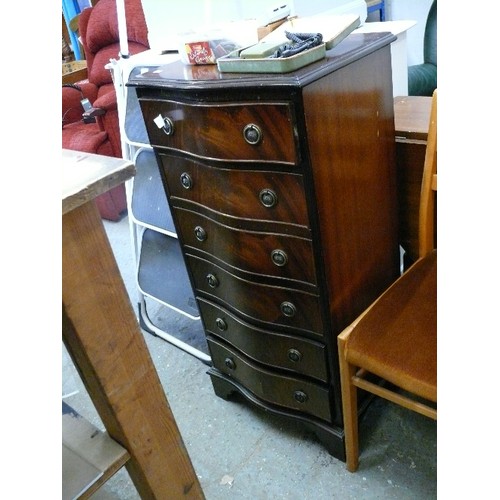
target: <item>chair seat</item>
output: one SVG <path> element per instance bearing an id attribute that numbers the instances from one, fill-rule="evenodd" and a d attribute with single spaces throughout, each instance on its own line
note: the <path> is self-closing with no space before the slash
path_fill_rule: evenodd
<path id="1" fill-rule="evenodd" d="M 437 402 L 437 250 L 419 260 L 394 283 L 362 318 L 352 331 L 347 341 L 345 355 L 350 363 L 379 376 L 405 390 L 431 401 Z M 399 367 L 404 366 L 404 371 Z"/>
<path id="2" fill-rule="evenodd" d="M 102 154 L 108 156 L 113 156 L 112 147 L 108 140 L 108 134 L 104 131 L 100 131 L 97 124 L 86 124 L 81 121 L 65 125 L 62 130 L 62 148 L 98 154 Z"/>

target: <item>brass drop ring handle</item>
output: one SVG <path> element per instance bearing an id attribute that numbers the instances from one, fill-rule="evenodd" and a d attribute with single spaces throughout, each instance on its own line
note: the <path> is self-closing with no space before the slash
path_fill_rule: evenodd
<path id="1" fill-rule="evenodd" d="M 253 124 L 249 124 L 244 127 L 243 131 L 243 135 L 246 142 L 251 145 L 256 145 L 260 143 L 263 137 L 261 129 L 257 125 Z"/>
<path id="2" fill-rule="evenodd" d="M 229 369 L 232 370 L 236 369 L 236 364 L 233 359 L 228 357 L 224 361 L 225 366 Z"/>
<path id="3" fill-rule="evenodd" d="M 228 327 L 227 322 L 222 318 L 218 317 L 215 321 L 217 328 L 221 331 L 226 331 Z"/>
<path id="4" fill-rule="evenodd" d="M 202 242 L 206 240 L 207 238 L 207 234 L 204 228 L 200 226 L 196 226 L 194 230 L 195 236 L 198 241 Z"/>
<path id="5" fill-rule="evenodd" d="M 294 304 L 290 302 L 286 301 L 280 305 L 280 309 L 283 315 L 287 317 L 291 317 L 295 316 L 296 312 L 296 308 Z"/>
<path id="6" fill-rule="evenodd" d="M 288 260 L 287 253 L 282 250 L 278 249 L 271 251 L 271 258 L 273 262 L 276 266 L 281 267 L 285 266 Z"/>
<path id="7" fill-rule="evenodd" d="M 217 288 L 219 285 L 219 281 L 217 277 L 213 274 L 209 273 L 206 277 L 207 282 L 211 289 L 212 288 Z"/>
<path id="8" fill-rule="evenodd" d="M 291 348 L 291 349 L 288 350 L 288 358 L 293 362 L 297 362 L 301 361 L 302 357 L 302 353 L 296 349 Z"/>
<path id="9" fill-rule="evenodd" d="M 308 400 L 308 395 L 304 392 L 299 390 L 294 392 L 294 399 L 298 402 L 303 404 L 304 403 Z"/>
<path id="10" fill-rule="evenodd" d="M 259 196 L 260 201 L 265 208 L 270 208 L 274 207 L 277 203 L 278 202 L 278 198 L 275 192 L 269 188 L 265 188 L 260 191 Z"/>
<path id="11" fill-rule="evenodd" d="M 180 175 L 180 181 L 182 186 L 186 189 L 191 189 L 193 186 L 193 181 L 191 177 L 188 173 L 184 172 Z"/>
<path id="12" fill-rule="evenodd" d="M 174 133 L 174 124 L 172 120 L 170 118 L 166 117 L 164 119 L 164 124 L 162 128 L 162 129 L 167 136 L 172 136 Z"/>
<path id="13" fill-rule="evenodd" d="M 153 120 L 157 127 L 162 129 L 164 133 L 168 136 L 172 136 L 174 133 L 174 124 L 172 120 L 168 117 L 164 117 L 160 114 Z"/>

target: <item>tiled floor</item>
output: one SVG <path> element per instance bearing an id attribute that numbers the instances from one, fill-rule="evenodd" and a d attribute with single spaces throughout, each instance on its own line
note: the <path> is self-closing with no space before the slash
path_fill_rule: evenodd
<path id="1" fill-rule="evenodd" d="M 264 413 L 239 400 L 225 401 L 214 395 L 206 365 L 191 355 L 157 337 L 145 332 L 145 338 L 200 483 L 208 500 L 242 499 L 263 500 L 278 498 L 302 500 L 357 499 L 389 499 L 428 500 L 437 497 L 437 423 L 387 402 L 377 399 L 371 404 L 361 424 L 361 445 L 360 467 L 357 473 L 348 473 L 343 463 L 329 455 L 316 438 L 297 423 Z M 104 223 L 133 304 L 136 308 L 137 297 L 128 221 L 127 217 L 118 223 Z M 63 346 L 63 397 L 66 402 L 96 425 L 104 428 Z M 99 500 L 126 500 L 139 498 L 126 470 L 122 469 L 93 496 Z M 161 320 L 166 330 L 201 328 L 199 323 L 177 314 L 163 311 Z"/>

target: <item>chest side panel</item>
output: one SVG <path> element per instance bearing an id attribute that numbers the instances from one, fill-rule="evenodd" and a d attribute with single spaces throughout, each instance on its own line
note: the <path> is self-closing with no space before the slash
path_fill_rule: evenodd
<path id="1" fill-rule="evenodd" d="M 390 51 L 387 46 L 309 85 L 303 89 L 305 127 L 307 131 L 312 179 L 315 192 L 324 269 L 334 333 L 338 332 L 353 320 L 397 277 L 399 267 L 393 106 L 390 60 Z"/>

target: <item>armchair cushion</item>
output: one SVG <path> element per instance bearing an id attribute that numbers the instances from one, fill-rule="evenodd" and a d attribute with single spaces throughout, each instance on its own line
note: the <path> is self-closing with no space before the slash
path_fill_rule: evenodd
<path id="1" fill-rule="evenodd" d="M 120 49 L 117 13 L 115 0 L 100 0 L 92 9 L 84 9 L 80 15 L 79 28 L 89 68 L 89 80 L 98 85 L 111 82 L 111 76 L 109 71 L 104 68 L 111 58 L 118 58 Z M 135 54 L 149 48 L 147 25 L 145 19 L 140 0 L 129 0 L 124 3 L 127 22 L 127 35 L 130 54 Z"/>
<path id="2" fill-rule="evenodd" d="M 115 0 L 100 0 L 91 10 L 87 24 L 88 28 L 85 35 L 86 43 L 91 52 L 95 54 L 102 48 L 116 43 L 119 39 L 119 34 L 116 4 Z M 136 42 L 144 46 L 149 46 L 147 27 L 141 3 L 140 1 L 127 1 L 125 4 L 125 12 L 127 20 L 127 37 L 129 42 Z"/>
<path id="3" fill-rule="evenodd" d="M 68 149 L 86 152 L 90 152 L 107 156 L 113 156 L 113 152 L 106 132 L 102 131 L 94 124 L 85 124 L 82 122 L 68 125 L 63 132 L 63 148 Z"/>

